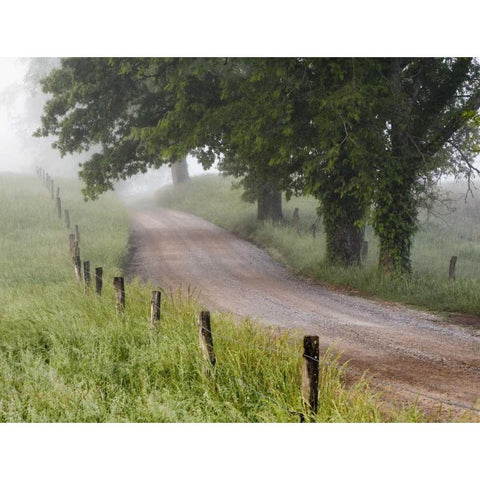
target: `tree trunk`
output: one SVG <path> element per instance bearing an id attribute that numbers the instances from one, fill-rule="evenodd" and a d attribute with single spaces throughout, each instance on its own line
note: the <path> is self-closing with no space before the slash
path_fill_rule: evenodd
<path id="1" fill-rule="evenodd" d="M 171 168 L 173 185 L 176 185 L 187 182 L 189 179 L 188 165 L 185 157 L 183 160 L 172 163 Z"/>
<path id="2" fill-rule="evenodd" d="M 320 210 L 323 215 L 323 220 L 326 237 L 326 258 L 329 263 L 347 266 L 360 264 L 364 237 L 363 221 L 368 207 L 368 201 L 364 195 L 359 195 L 357 189 L 350 186 L 358 180 L 358 171 L 356 166 L 349 158 L 346 144 L 341 144 L 338 157 L 329 172 L 322 172 L 322 188 L 316 196 L 321 202 Z"/>
<path id="3" fill-rule="evenodd" d="M 412 143 L 409 131 L 411 124 L 408 114 L 409 108 L 409 103 L 403 91 L 402 72 L 399 59 L 395 59 L 392 65 L 390 82 L 394 103 L 392 114 L 390 130 L 391 148 L 390 156 L 387 156 L 379 169 L 375 202 L 374 227 L 380 241 L 379 268 L 386 275 L 409 273 L 411 269 L 410 254 L 413 236 L 416 230 L 417 206 L 414 191 L 414 187 L 417 177 L 416 171 L 421 158 L 416 147 Z"/>
<path id="4" fill-rule="evenodd" d="M 361 249 L 363 245 L 364 237 L 363 230 L 354 225 L 350 220 L 344 219 L 336 224 L 332 230 L 327 232 L 327 258 L 330 263 L 335 263 L 349 266 L 359 264 L 361 257 Z"/>
<path id="5" fill-rule="evenodd" d="M 396 189 L 393 185 L 394 181 L 391 180 L 392 188 L 378 194 L 375 216 L 375 230 L 379 238 L 380 245 L 379 260 L 379 268 L 386 275 L 409 273 L 411 270 L 410 253 L 413 236 L 416 230 L 416 222 L 417 212 L 415 199 L 410 187 L 408 189 L 409 180 L 406 179 L 404 185 L 397 185 Z"/>
<path id="6" fill-rule="evenodd" d="M 266 187 L 261 189 L 258 196 L 257 205 L 257 219 L 262 221 L 266 220 L 279 221 L 283 219 L 282 204 L 282 195 L 280 191 Z"/>
<path id="7" fill-rule="evenodd" d="M 361 252 L 364 240 L 364 229 L 357 225 L 364 219 L 364 209 L 359 205 L 359 201 L 352 195 L 339 195 L 333 193 L 323 199 L 323 210 L 324 225 L 326 236 L 326 258 L 329 263 L 347 266 L 356 265 L 360 264 L 361 256 Z"/>

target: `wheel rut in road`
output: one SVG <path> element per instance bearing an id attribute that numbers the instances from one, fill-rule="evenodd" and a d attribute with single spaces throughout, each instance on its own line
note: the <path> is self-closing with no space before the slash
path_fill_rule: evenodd
<path id="1" fill-rule="evenodd" d="M 268 256 L 265 251 L 200 218 L 183 212 L 153 207 L 141 207 L 131 209 L 131 238 L 133 249 L 127 270 L 129 278 L 137 277 L 152 281 L 163 289 L 192 289 L 197 292 L 201 304 L 212 310 L 231 312 L 240 317 L 249 317 L 264 323 L 288 329 L 298 329 L 307 334 L 319 335 L 322 350 L 333 345 L 334 351 L 342 353 L 342 360 L 348 360 L 348 370 L 355 376 L 367 371 L 374 387 L 400 400 L 416 401 L 423 410 L 434 413 L 438 408 L 438 401 L 464 405 L 472 407 L 480 400 L 480 331 L 445 323 L 440 316 L 415 310 L 399 305 L 391 305 L 333 291 L 295 276 Z M 477 413 L 458 407 L 443 407 L 445 418 L 459 418 L 467 412 L 476 417 Z"/>

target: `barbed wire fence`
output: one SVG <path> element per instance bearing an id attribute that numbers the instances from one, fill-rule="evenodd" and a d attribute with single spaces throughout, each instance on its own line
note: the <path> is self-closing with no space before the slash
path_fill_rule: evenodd
<path id="1" fill-rule="evenodd" d="M 296 411 L 257 390 L 256 394 L 292 415 L 298 415 L 301 422 L 313 421 L 318 408 L 318 378 L 320 365 L 339 369 L 343 372 L 356 378 L 363 379 L 376 385 L 391 388 L 398 393 L 399 390 L 436 403 L 440 406 L 454 407 L 480 415 L 480 408 L 457 401 L 440 398 L 434 395 L 416 390 L 409 387 L 373 377 L 366 372 L 361 373 L 343 363 L 339 367 L 338 362 L 330 361 L 320 358 L 319 337 L 310 335 L 304 336 L 304 350 L 303 354 L 292 351 L 287 351 L 240 341 L 230 336 L 213 332 L 210 323 L 210 311 L 201 311 L 198 317 L 200 348 L 203 353 L 205 364 L 205 374 L 210 378 L 216 361 L 213 345 L 213 338 L 227 341 L 231 343 L 287 357 L 294 357 L 302 360 L 302 401 L 306 408 L 303 412 Z M 86 289 L 91 280 L 90 270 L 85 277 L 85 261 L 82 275 L 82 264 L 80 260 L 80 231 L 79 226 L 75 224 L 75 232 L 69 234 L 69 253 L 61 253 L 65 260 L 70 259 L 74 266 L 75 278 L 80 283 L 84 283 Z M 59 187 L 57 186 L 57 196 L 54 195 L 54 180 L 42 168 L 37 167 L 37 175 L 41 177 L 51 196 L 54 201 L 59 219 L 62 219 L 61 200 L 59 196 Z M 115 309 L 121 314 L 125 308 L 125 286 L 123 277 L 114 277 Z M 153 291 L 150 304 L 151 310 L 151 323 L 153 327 L 160 322 L 161 302 L 161 291 Z M 67 214 L 64 220 L 68 230 L 70 227 L 71 211 L 67 210 Z M 309 231 L 314 235 L 319 221 L 319 216 Z M 98 266 L 95 273 L 100 268 L 103 275 L 103 268 Z M 101 295 L 101 286 L 100 291 L 96 288 L 97 294 Z M 98 275 L 94 276 L 98 283 Z"/>

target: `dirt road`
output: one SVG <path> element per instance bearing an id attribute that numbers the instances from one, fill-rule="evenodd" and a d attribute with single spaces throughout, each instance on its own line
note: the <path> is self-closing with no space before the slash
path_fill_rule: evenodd
<path id="1" fill-rule="evenodd" d="M 343 352 L 343 359 L 348 360 L 351 371 L 360 373 L 366 370 L 374 385 L 391 397 L 411 401 L 418 396 L 418 404 L 429 413 L 438 408 L 438 400 L 472 407 L 480 403 L 480 331 L 445 323 L 441 317 L 395 305 L 391 305 L 331 291 L 323 287 L 297 278 L 271 259 L 263 250 L 198 217 L 177 211 L 141 207 L 132 210 L 132 238 L 134 249 L 129 266 L 129 275 L 152 280 L 164 289 L 190 286 L 198 291 L 202 304 L 213 310 L 230 311 L 242 317 L 249 316 L 263 322 L 289 328 L 299 328 L 310 334 L 319 334 L 323 350 L 333 343 L 337 351 Z M 476 413 L 454 406 L 445 407 L 457 418 L 466 413 L 475 417 Z"/>

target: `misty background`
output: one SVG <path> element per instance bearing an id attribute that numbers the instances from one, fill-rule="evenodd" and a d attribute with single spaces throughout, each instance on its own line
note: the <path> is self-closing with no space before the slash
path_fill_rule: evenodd
<path id="1" fill-rule="evenodd" d="M 43 71 L 33 70 L 30 58 L 12 58 L 0 58 L 0 173 L 7 172 L 33 174 L 36 166 L 41 166 L 54 177 L 77 178 L 80 163 L 88 159 L 92 151 L 77 155 L 67 155 L 61 159 L 59 151 L 52 148 L 53 138 L 33 138 L 33 132 L 39 127 L 43 106 L 48 97 L 41 90 L 38 81 L 42 75 L 59 64 L 59 59 L 46 57 L 42 63 Z M 170 167 L 164 166 L 159 169 L 151 169 L 145 174 L 138 174 L 127 180 L 118 182 L 115 187 L 116 192 L 127 194 L 146 193 L 156 190 L 162 186 L 172 183 Z M 206 172 L 193 156 L 187 156 L 190 177 L 207 173 L 217 173 L 217 169 L 213 167 Z"/>
<path id="2" fill-rule="evenodd" d="M 34 58 L 0 57 L 0 172 L 27 173 L 31 175 L 38 164 L 55 177 L 77 178 L 80 163 L 88 159 L 94 150 L 76 155 L 67 155 L 61 159 L 59 152 L 51 147 L 54 138 L 33 138 L 33 132 L 39 127 L 43 108 L 48 96 L 41 91 L 39 80 L 52 69 L 60 65 L 60 58 L 38 57 Z M 124 194 L 142 194 L 151 192 L 161 187 L 172 183 L 170 167 L 164 166 L 159 169 L 151 169 L 145 174 L 138 174 L 125 181 L 118 182 L 115 186 L 115 191 Z M 207 173 L 219 173 L 215 166 L 206 172 L 194 157 L 188 155 L 187 159 L 190 177 Z M 442 177 L 442 182 L 452 182 L 454 177 Z"/>

